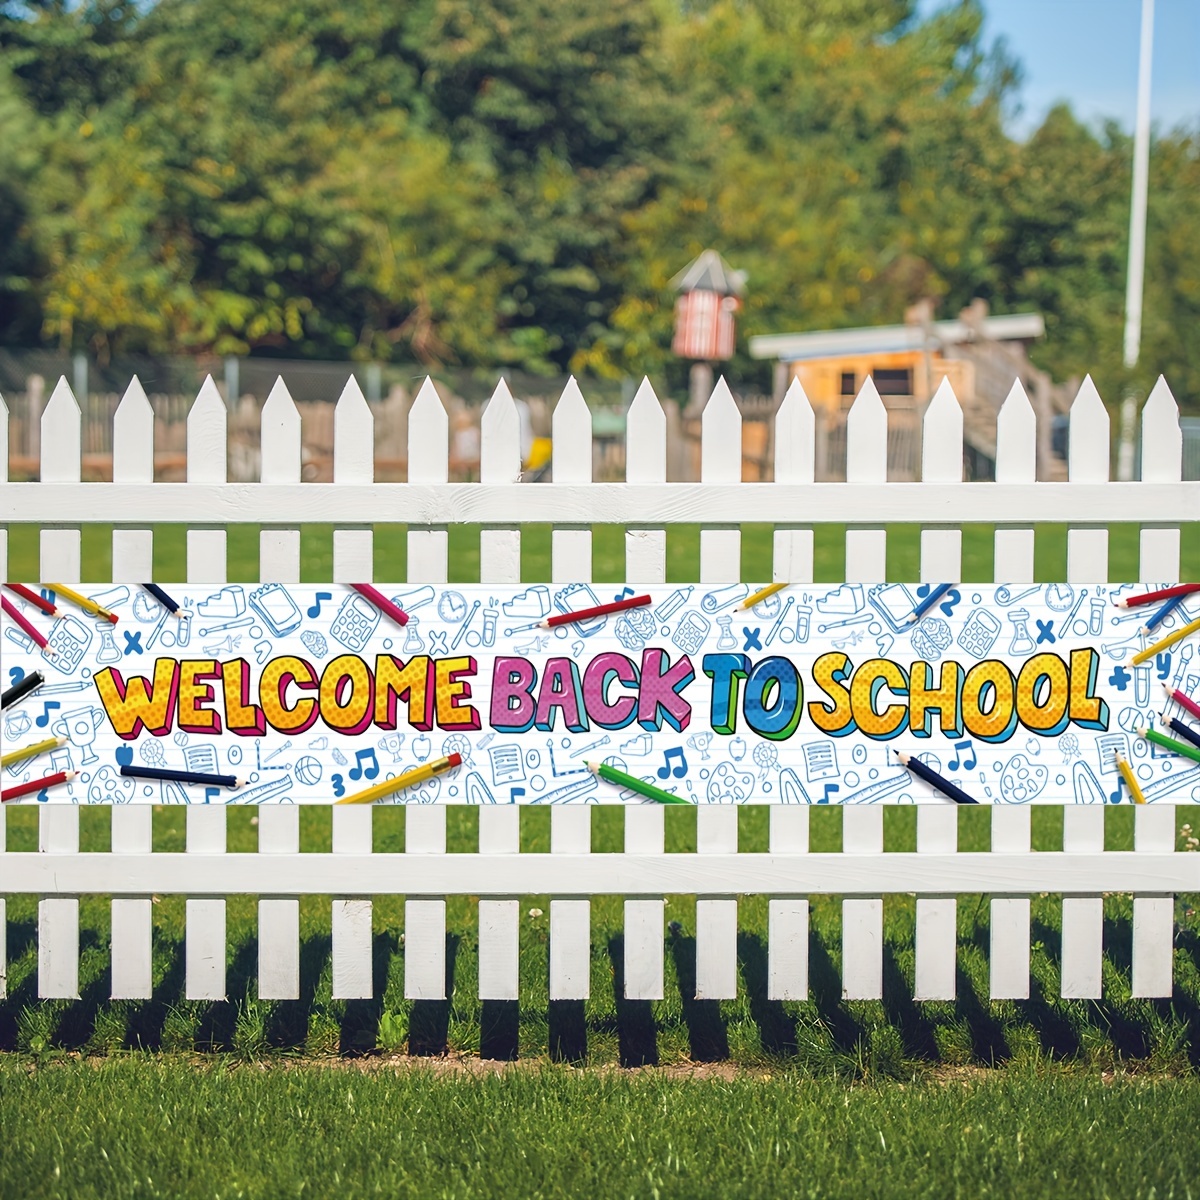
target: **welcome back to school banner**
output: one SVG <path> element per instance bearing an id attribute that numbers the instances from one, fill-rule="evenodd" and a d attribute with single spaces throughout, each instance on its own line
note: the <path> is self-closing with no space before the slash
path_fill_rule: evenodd
<path id="1" fill-rule="evenodd" d="M 461 767 L 394 795 L 394 803 L 578 803 L 642 799 L 591 774 L 585 763 L 601 760 L 694 803 L 911 803 L 940 797 L 896 761 L 895 749 L 916 755 L 981 803 L 1128 803 L 1113 756 L 1127 758 L 1148 802 L 1200 800 L 1200 764 L 1151 744 L 1138 735 L 1168 703 L 1163 684 L 1197 695 L 1200 677 L 1191 637 L 1135 667 L 1135 653 L 1193 619 L 1186 601 L 1148 638 L 1141 631 L 1153 609 L 1117 607 L 1115 601 L 1156 585 L 955 585 L 919 622 L 908 621 L 929 585 L 795 585 L 743 610 L 753 585 L 377 585 L 410 619 L 403 628 L 345 584 L 168 585 L 180 618 L 137 584 L 82 585 L 83 592 L 119 619 L 96 618 L 42 585 L 27 586 L 59 607 L 57 620 L 11 593 L 16 610 L 49 640 L 44 651 L 7 612 L 0 621 L 0 668 L 7 688 L 40 671 L 45 682 L 2 712 L 3 751 L 59 736 L 61 747 L 3 769 L 4 788 L 62 771 L 76 773 L 67 783 L 26 795 L 28 803 L 329 803 L 444 755 L 461 753 Z M 237 788 L 124 777 L 121 765 L 236 776 Z M 545 629 L 543 620 L 645 592 L 650 605 Z"/>

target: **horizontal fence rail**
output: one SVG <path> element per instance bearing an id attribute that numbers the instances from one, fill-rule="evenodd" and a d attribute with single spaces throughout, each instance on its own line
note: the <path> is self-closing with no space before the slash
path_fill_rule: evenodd
<path id="1" fill-rule="evenodd" d="M 1065 808 L 1061 850 L 1032 852 L 1029 806 L 996 806 L 988 852 L 958 853 L 958 811 L 951 806 L 919 805 L 915 851 L 885 851 L 881 808 L 867 805 L 840 810 L 842 851 L 809 854 L 809 809 L 772 805 L 768 853 L 739 853 L 736 806 L 698 807 L 694 853 L 665 853 L 663 809 L 652 805 L 624 811 L 624 853 L 592 853 L 591 810 L 584 806 L 551 809 L 549 854 L 521 853 L 521 814 L 515 806 L 481 807 L 475 852 L 448 854 L 445 807 L 406 808 L 404 854 L 374 853 L 371 808 L 334 808 L 330 853 L 301 853 L 300 814 L 292 805 L 258 809 L 258 854 L 227 854 L 227 811 L 220 807 L 188 807 L 185 854 L 154 853 L 151 807 L 113 806 L 110 851 L 81 853 L 79 810 L 66 804 L 38 807 L 38 852 L 6 851 L 7 813 L 0 809 L 0 928 L 6 895 L 37 895 L 38 995 L 65 999 L 79 994 L 79 896 L 111 895 L 111 996 L 132 999 L 152 996 L 153 895 L 186 895 L 185 993 L 192 1000 L 226 998 L 226 896 L 256 894 L 258 899 L 258 996 L 292 1000 L 300 995 L 300 896 L 329 895 L 333 996 L 348 999 L 373 996 L 374 896 L 404 896 L 404 994 L 411 1000 L 440 1000 L 446 993 L 446 896 L 478 896 L 479 996 L 489 1001 L 518 998 L 521 894 L 549 894 L 549 999 L 584 1000 L 591 990 L 591 897 L 624 896 L 624 996 L 642 1001 L 662 998 L 666 895 L 695 895 L 695 998 L 728 999 L 738 994 L 738 897 L 769 896 L 769 996 L 784 1001 L 808 996 L 810 897 L 841 896 L 841 989 L 846 999 L 879 999 L 884 981 L 883 896 L 916 895 L 914 998 L 955 998 L 959 894 L 990 896 L 990 995 L 994 1000 L 1030 997 L 1031 894 L 1061 893 L 1060 993 L 1065 997 L 1100 998 L 1104 987 L 1105 893 L 1133 893 L 1130 982 L 1134 996 L 1168 997 L 1173 989 L 1176 893 L 1200 890 L 1200 856 L 1176 852 L 1176 806 L 1138 808 L 1133 851 L 1105 851 L 1105 808 Z M 1067 521 L 1067 583 L 1108 578 L 1108 522 L 1138 522 L 1141 580 L 1180 578 L 1180 528 L 1200 511 L 1200 484 L 1182 483 L 1178 407 L 1161 379 L 1142 410 L 1142 482 L 1111 482 L 1109 415 L 1089 378 L 1070 414 L 1069 483 L 1037 483 L 1035 414 L 1018 382 L 998 415 L 995 483 L 963 483 L 963 417 L 951 388 L 944 382 L 921 418 L 921 483 L 887 482 L 888 413 L 869 379 L 846 417 L 847 483 L 815 484 L 814 413 L 797 382 L 774 416 L 774 484 L 742 483 L 741 414 L 720 382 L 702 415 L 701 483 L 666 485 L 665 410 L 645 381 L 626 414 L 626 483 L 593 484 L 591 412 L 573 380 L 553 413 L 553 484 L 521 484 L 520 424 L 513 398 L 501 381 L 483 415 L 479 483 L 450 485 L 448 415 L 428 381 L 407 415 L 408 484 L 375 483 L 373 413 L 352 379 L 334 412 L 333 484 L 302 484 L 300 413 L 280 381 L 262 409 L 261 483 L 227 483 L 227 407 L 209 379 L 187 418 L 186 484 L 154 483 L 154 413 L 135 379 L 113 416 L 113 482 L 81 483 L 81 415 L 68 384 L 60 380 L 42 416 L 39 484 L 7 484 L 7 410 L 0 407 L 0 560 L 7 577 L 9 526 L 38 525 L 42 579 L 81 579 L 81 528 L 96 523 L 112 524 L 112 579 L 152 578 L 155 522 L 186 524 L 188 580 L 225 581 L 228 527 L 258 525 L 261 582 L 296 582 L 301 570 L 300 525 L 333 523 L 333 581 L 373 579 L 374 523 L 406 523 L 408 583 L 446 582 L 450 523 L 478 523 L 481 581 L 520 583 L 522 524 L 552 524 L 552 580 L 590 580 L 593 524 L 624 526 L 626 579 L 664 583 L 669 526 L 701 524 L 699 584 L 739 581 L 742 521 L 773 525 L 773 578 L 798 584 L 813 579 L 814 527 L 845 524 L 845 579 L 868 584 L 885 580 L 888 522 L 920 523 L 922 581 L 961 579 L 963 522 L 994 524 L 994 577 L 1014 584 L 1033 580 L 1035 525 L 1045 520 Z M 0 938 L 0 996 L 5 990 L 5 941 Z"/>

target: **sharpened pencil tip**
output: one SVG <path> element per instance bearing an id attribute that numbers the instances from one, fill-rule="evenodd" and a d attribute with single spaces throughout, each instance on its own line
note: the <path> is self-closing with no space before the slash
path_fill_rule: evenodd
<path id="1" fill-rule="evenodd" d="M 594 761 L 586 761 L 585 765 L 588 771 L 594 774 L 598 773 L 601 764 Z"/>

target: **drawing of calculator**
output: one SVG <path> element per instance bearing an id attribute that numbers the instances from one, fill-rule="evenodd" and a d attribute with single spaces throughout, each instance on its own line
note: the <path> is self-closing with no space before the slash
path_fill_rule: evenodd
<path id="1" fill-rule="evenodd" d="M 982 609 L 976 609 L 969 617 L 957 640 L 958 645 L 974 657 L 981 659 L 989 652 L 999 637 L 1002 627 L 998 618 L 990 612 Z"/>
<path id="2" fill-rule="evenodd" d="M 601 603 L 589 585 L 578 583 L 568 585 L 554 594 L 553 599 L 554 606 L 563 613 L 569 613 L 597 606 Z M 584 637 L 591 636 L 607 624 L 607 616 L 597 616 L 570 625 L 571 633 Z"/>
<path id="3" fill-rule="evenodd" d="M 695 611 L 687 611 L 681 616 L 671 640 L 684 652 L 690 654 L 698 653 L 711 628 L 711 623 L 708 618 Z"/>
<path id="4" fill-rule="evenodd" d="M 880 584 L 869 589 L 867 597 L 868 601 L 876 610 L 895 634 L 910 633 L 914 627 L 908 620 L 917 603 L 916 599 L 904 584 Z"/>
<path id="5" fill-rule="evenodd" d="M 270 583 L 256 589 L 248 597 L 249 604 L 259 615 L 274 636 L 283 636 L 295 629 L 301 622 L 301 613 L 288 592 L 278 583 Z"/>
<path id="6" fill-rule="evenodd" d="M 351 593 L 345 597 L 329 630 L 331 636 L 354 652 L 360 652 L 365 649 L 372 635 L 380 623 L 382 614 L 357 593 Z"/>
<path id="7" fill-rule="evenodd" d="M 92 631 L 73 615 L 68 614 L 55 622 L 47 637 L 47 646 L 42 652 L 42 656 L 48 664 L 64 674 L 72 674 L 79 666 L 93 638 Z"/>

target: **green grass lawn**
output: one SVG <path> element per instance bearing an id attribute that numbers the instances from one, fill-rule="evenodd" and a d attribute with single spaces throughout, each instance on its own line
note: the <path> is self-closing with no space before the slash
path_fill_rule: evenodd
<path id="1" fill-rule="evenodd" d="M 1200 1165 L 1195 1084 L 1171 1079 L 1118 1078 L 1109 1083 L 1074 1072 L 1018 1069 L 977 1078 L 853 1086 L 783 1071 L 703 1080 L 545 1068 L 487 1077 L 438 1076 L 428 1070 L 377 1071 L 208 1068 L 140 1056 L 114 1062 L 31 1066 L 0 1060 L 0 1196 L 70 1198 L 357 1196 L 488 1198 L 521 1197 L 814 1197 L 897 1198 L 1194 1197 Z"/>

